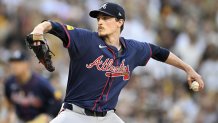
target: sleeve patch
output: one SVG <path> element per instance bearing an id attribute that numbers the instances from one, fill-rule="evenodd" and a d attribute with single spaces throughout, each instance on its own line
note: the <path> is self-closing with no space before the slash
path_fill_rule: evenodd
<path id="1" fill-rule="evenodd" d="M 69 25 L 66 25 L 68 31 L 69 30 L 74 30 L 74 27 Z"/>

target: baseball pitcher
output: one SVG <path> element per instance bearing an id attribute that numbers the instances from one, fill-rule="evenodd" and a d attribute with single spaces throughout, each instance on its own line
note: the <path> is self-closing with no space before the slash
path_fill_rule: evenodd
<path id="1" fill-rule="evenodd" d="M 90 16 L 97 19 L 98 29 L 96 33 L 89 30 L 75 27 L 70 25 L 52 21 L 45 21 L 37 25 L 33 30 L 30 35 L 27 36 L 27 40 L 30 44 L 30 47 L 37 48 L 33 51 L 37 54 L 37 53 L 41 52 L 38 58 L 49 71 L 55 70 L 52 64 L 50 55 L 45 55 L 50 53 L 43 35 L 45 33 L 53 34 L 62 40 L 64 47 L 68 48 L 68 53 L 70 58 L 70 62 L 68 82 L 66 92 L 66 96 L 64 100 L 62 108 L 58 116 L 50 122 L 53 123 L 125 123 L 115 114 L 115 109 L 120 92 L 127 83 L 132 73 L 133 69 L 139 66 L 145 66 L 151 57 L 152 58 L 159 61 L 167 63 L 183 70 L 187 73 L 187 78 L 190 86 L 193 81 L 197 81 L 200 85 L 200 89 L 203 89 L 204 85 L 200 75 L 194 71 L 192 67 L 184 62 L 168 50 L 155 45 L 144 42 L 143 43 L 132 39 L 127 39 L 120 36 L 124 26 L 125 18 L 125 11 L 120 5 L 113 3 L 104 3 L 98 10 L 94 10 L 89 13 Z"/>

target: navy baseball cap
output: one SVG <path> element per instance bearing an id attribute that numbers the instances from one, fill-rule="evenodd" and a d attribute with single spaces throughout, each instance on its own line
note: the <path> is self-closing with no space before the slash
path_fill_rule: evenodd
<path id="1" fill-rule="evenodd" d="M 18 61 L 28 61 L 29 60 L 29 56 L 26 52 L 22 51 L 15 51 L 12 53 L 11 54 L 9 58 L 9 62 Z"/>
<path id="2" fill-rule="evenodd" d="M 94 10 L 90 11 L 89 15 L 94 18 L 98 18 L 97 17 L 99 13 L 103 13 L 107 15 L 112 16 L 118 19 L 124 19 L 125 21 L 125 12 L 123 8 L 124 7 L 122 7 L 119 5 L 114 3 L 106 2 L 108 3 L 104 3 L 101 7 L 100 9 L 96 10 Z"/>

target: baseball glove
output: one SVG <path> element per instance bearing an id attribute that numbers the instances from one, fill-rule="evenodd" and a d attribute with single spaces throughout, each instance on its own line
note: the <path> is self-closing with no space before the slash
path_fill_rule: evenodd
<path id="1" fill-rule="evenodd" d="M 44 35 L 30 34 L 26 36 L 26 41 L 25 39 L 27 46 L 31 49 L 32 49 L 39 61 L 39 63 L 42 63 L 47 70 L 51 72 L 53 72 L 55 69 L 52 64 L 51 56 L 51 52 L 54 55 L 50 50 L 48 45 L 47 44 L 46 38 L 45 40 L 43 36 Z M 38 45 L 34 45 L 34 42 L 40 42 L 40 44 Z"/>

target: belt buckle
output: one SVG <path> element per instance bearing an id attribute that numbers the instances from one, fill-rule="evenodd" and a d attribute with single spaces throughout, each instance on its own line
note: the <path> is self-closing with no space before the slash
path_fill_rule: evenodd
<path id="1" fill-rule="evenodd" d="M 103 117 L 108 113 L 106 112 L 100 112 L 94 111 L 87 109 L 85 109 L 85 114 L 89 116 L 99 117 L 97 116 Z"/>

